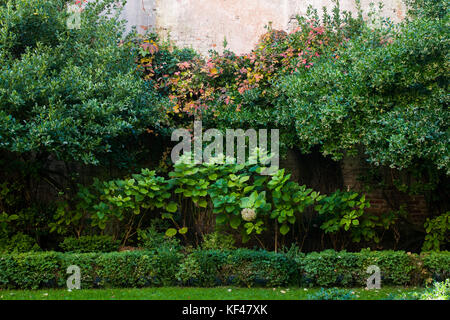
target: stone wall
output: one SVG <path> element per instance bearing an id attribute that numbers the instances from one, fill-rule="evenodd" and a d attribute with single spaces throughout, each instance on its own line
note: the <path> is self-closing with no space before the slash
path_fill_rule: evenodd
<path id="1" fill-rule="evenodd" d="M 192 47 L 205 55 L 210 49 L 215 49 L 220 52 L 223 47 L 224 38 L 227 39 L 229 49 L 239 54 L 246 53 L 252 49 L 261 35 L 265 32 L 265 27 L 270 21 L 274 29 L 290 30 L 297 14 L 305 14 L 310 4 L 321 12 L 324 6 L 328 8 L 329 13 L 333 7 L 333 0 L 128 0 L 122 16 L 128 21 L 128 30 L 134 25 L 140 33 L 152 28 L 165 37 L 170 37 L 177 45 L 185 47 Z M 401 20 L 406 12 L 402 0 L 381 0 L 384 5 L 382 13 L 395 21 Z M 340 0 L 341 9 L 356 13 L 355 0 Z M 370 0 L 361 0 L 361 6 L 365 13 L 369 11 L 371 2 L 379 2 Z"/>

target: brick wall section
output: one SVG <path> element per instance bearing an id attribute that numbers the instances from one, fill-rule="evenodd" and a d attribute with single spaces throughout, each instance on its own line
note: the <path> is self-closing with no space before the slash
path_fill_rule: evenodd
<path id="1" fill-rule="evenodd" d="M 428 215 L 428 209 L 426 200 L 424 195 L 417 195 L 411 196 L 405 193 L 399 191 L 392 186 L 390 186 L 382 190 L 379 189 L 375 189 L 368 192 L 365 192 L 363 184 L 358 179 L 358 178 L 368 166 L 362 157 L 345 157 L 341 162 L 341 166 L 344 188 L 347 189 L 364 192 L 371 205 L 368 211 L 378 214 L 386 213 L 392 210 L 397 210 L 400 204 L 405 204 L 409 217 L 414 224 L 423 225 Z M 391 182 L 390 177 L 391 169 L 387 168 L 381 168 L 379 169 L 384 175 L 385 181 Z"/>
<path id="2" fill-rule="evenodd" d="M 422 226 L 429 214 L 426 198 L 422 195 L 417 195 L 411 196 L 405 193 L 398 191 L 394 186 L 390 186 L 382 190 L 373 188 L 369 193 L 359 178 L 369 166 L 362 157 L 344 157 L 335 169 L 342 172 L 335 174 L 332 172 L 333 168 L 325 168 L 329 163 L 323 159 L 319 162 L 316 154 L 315 158 L 311 158 L 311 155 L 301 155 L 293 150 L 289 150 L 286 157 L 280 161 L 280 167 L 286 169 L 291 175 L 291 179 L 319 191 L 324 194 L 330 193 L 338 189 L 358 191 L 365 194 L 371 205 L 366 211 L 381 215 L 398 209 L 401 204 L 405 204 L 410 221 L 418 226 Z M 379 168 L 386 181 L 391 182 L 391 169 L 387 168 Z"/>

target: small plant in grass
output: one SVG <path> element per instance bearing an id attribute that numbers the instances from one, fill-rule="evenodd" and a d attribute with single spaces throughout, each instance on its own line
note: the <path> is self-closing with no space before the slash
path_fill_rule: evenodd
<path id="1" fill-rule="evenodd" d="M 329 289 L 327 289 L 321 288 L 318 292 L 308 295 L 308 300 L 355 300 L 356 296 L 354 292 L 350 290 L 333 288 Z"/>
<path id="2" fill-rule="evenodd" d="M 450 300 L 450 279 L 446 279 L 445 282 L 435 282 L 433 287 L 427 290 L 423 293 L 418 295 L 421 301 L 422 300 Z"/>

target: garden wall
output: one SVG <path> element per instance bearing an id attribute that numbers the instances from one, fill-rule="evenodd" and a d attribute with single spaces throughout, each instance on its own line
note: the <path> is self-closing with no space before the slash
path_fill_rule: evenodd
<path id="1" fill-rule="evenodd" d="M 408 185 L 416 181 L 410 176 L 407 176 L 403 173 L 394 169 L 382 167 L 375 169 L 377 173 L 385 181 L 385 185 L 382 187 L 376 185 L 376 181 L 367 181 L 368 170 L 373 168 L 365 160 L 361 152 L 359 156 L 353 157 L 346 156 L 341 161 L 337 162 L 323 156 L 317 151 L 307 155 L 304 155 L 294 150 L 289 150 L 285 159 L 281 159 L 280 166 L 287 169 L 292 175 L 293 180 L 326 194 L 332 193 L 338 189 L 345 190 L 353 190 L 363 192 L 371 203 L 371 207 L 365 210 L 381 215 L 398 210 L 401 205 L 405 205 L 405 209 L 408 214 L 409 222 L 419 227 L 423 226 L 426 219 L 430 214 L 430 207 L 424 194 L 410 195 L 404 192 L 400 192 L 393 184 L 393 179 L 403 180 Z"/>
<path id="2" fill-rule="evenodd" d="M 179 46 L 191 47 L 205 54 L 211 49 L 222 50 L 224 38 L 228 39 L 228 49 L 240 54 L 250 52 L 259 38 L 265 31 L 264 26 L 271 22 L 274 29 L 291 30 L 295 25 L 295 15 L 300 14 L 306 14 L 309 4 L 320 11 L 325 5 L 330 13 L 333 6 L 333 0 L 178 0 L 129 0 L 124 10 L 123 17 L 128 20 L 128 29 L 135 25 L 140 33 L 148 29 L 154 29 L 163 36 L 169 36 Z M 384 5 L 382 13 L 396 21 L 403 19 L 406 11 L 402 0 L 381 0 Z M 340 0 L 341 9 L 356 13 L 357 9 L 354 0 Z M 380 1 L 366 0 L 361 0 L 361 6 L 365 13 L 369 11 L 371 1 L 376 3 Z"/>
<path id="3" fill-rule="evenodd" d="M 411 195 L 398 191 L 393 184 L 393 179 L 405 179 L 399 171 L 388 168 L 379 168 L 378 173 L 383 177 L 384 181 L 388 183 L 382 188 L 373 187 L 366 191 L 365 186 L 361 179 L 364 174 L 369 168 L 369 164 L 365 162 L 363 157 L 346 157 L 341 162 L 341 167 L 343 179 L 343 187 L 347 189 L 365 191 L 367 197 L 370 201 L 372 207 L 366 210 L 376 213 L 382 214 L 394 210 L 398 210 L 401 204 L 406 204 L 405 210 L 409 213 L 410 222 L 416 225 L 423 225 L 428 215 L 429 211 L 426 199 L 424 195 Z M 413 182 L 411 177 L 406 177 L 410 185 Z"/>

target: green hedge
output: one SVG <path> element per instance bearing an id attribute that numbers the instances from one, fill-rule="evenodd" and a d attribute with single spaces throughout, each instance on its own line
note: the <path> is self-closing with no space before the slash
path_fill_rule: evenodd
<path id="1" fill-rule="evenodd" d="M 298 266 L 294 260 L 288 259 L 285 255 L 261 250 L 258 251 L 245 249 L 238 249 L 230 251 L 204 250 L 195 251 L 191 254 L 199 264 L 200 268 L 200 277 L 197 279 L 193 279 L 192 283 L 201 286 L 227 285 L 248 286 L 246 287 L 257 286 L 279 286 L 291 284 L 299 273 Z"/>
<path id="2" fill-rule="evenodd" d="M 441 281 L 450 277 L 450 252 L 432 252 L 419 255 L 398 251 L 372 251 L 364 250 L 358 253 L 327 251 L 310 253 L 292 259 L 281 253 L 243 249 L 229 251 L 207 250 L 197 250 L 186 256 L 175 250 L 162 249 L 155 251 L 142 251 L 103 253 L 74 253 L 40 252 L 1 255 L 0 260 L 0 289 L 27 289 L 65 287 L 67 277 L 66 270 L 69 265 L 78 265 L 81 270 L 81 288 L 130 287 L 164 286 L 175 285 L 206 286 L 228 285 L 272 287 L 276 286 L 353 287 L 365 286 L 368 275 L 365 271 L 368 265 L 375 264 L 381 268 L 382 278 L 382 285 L 424 285 L 434 280 Z M 183 278 L 189 281 L 180 281 L 177 276 L 183 264 Z"/>
<path id="3" fill-rule="evenodd" d="M 408 285 L 419 284 L 423 278 L 418 261 L 419 257 L 414 254 L 409 254 L 402 251 L 373 251 L 363 250 L 357 253 L 352 253 L 343 251 L 337 252 L 331 250 L 327 250 L 319 253 L 311 253 L 299 262 L 302 273 L 301 281 L 304 286 L 323 286 L 327 287 L 336 286 L 366 286 L 366 281 L 369 276 L 366 272 L 368 266 L 372 265 L 376 265 L 380 268 L 382 284 L 389 285 Z M 450 269 L 450 265 L 446 268 Z"/>

